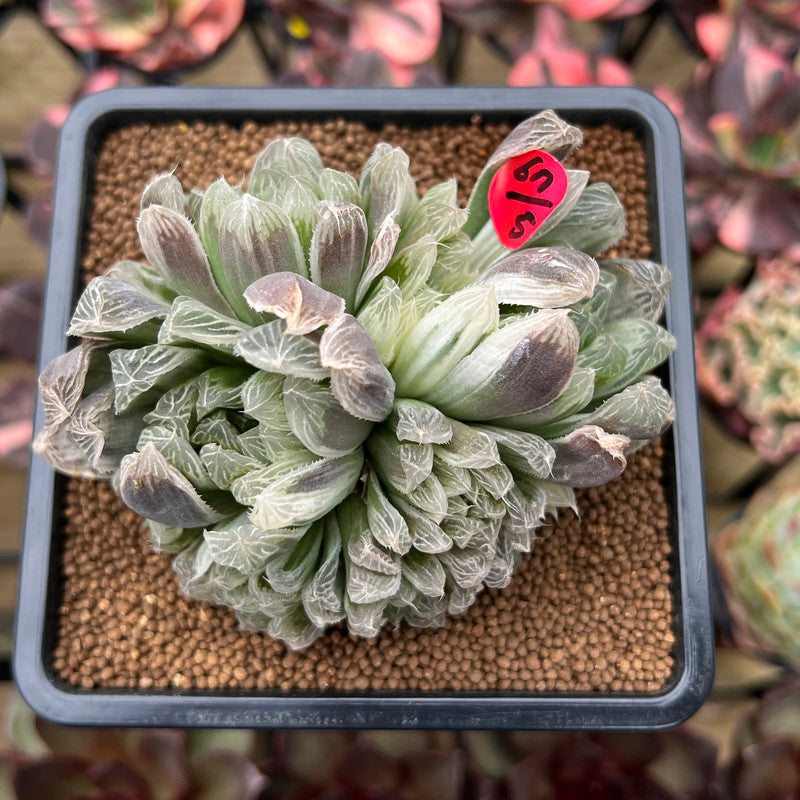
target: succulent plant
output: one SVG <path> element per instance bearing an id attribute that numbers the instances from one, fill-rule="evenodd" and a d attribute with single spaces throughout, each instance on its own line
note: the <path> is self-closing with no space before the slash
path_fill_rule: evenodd
<path id="1" fill-rule="evenodd" d="M 499 800 L 570 800 L 575 797 L 602 800 L 705 800 L 712 797 L 717 774 L 716 747 L 712 741 L 685 725 L 677 729 L 655 733 L 517 732 L 467 732 L 465 736 L 472 780 L 481 788 L 474 796 Z"/>
<path id="2" fill-rule="evenodd" d="M 697 68 L 692 86 L 680 98 L 663 89 L 660 94 L 677 116 L 680 124 L 687 170 L 687 214 L 693 249 L 702 253 L 717 241 L 734 251 L 767 257 L 786 254 L 798 260 L 797 231 L 800 226 L 800 78 L 789 62 L 763 46 L 731 47 L 719 61 L 703 61 Z"/>
<path id="3" fill-rule="evenodd" d="M 661 434 L 673 418 L 673 402 L 656 377 L 648 375 L 674 348 L 674 337 L 658 324 L 669 287 L 669 270 L 646 260 L 592 258 L 618 240 L 624 228 L 624 210 L 608 184 L 588 184 L 588 172 L 566 169 L 564 198 L 522 248 L 510 253 L 499 242 L 487 203 L 493 177 L 508 161 L 536 150 L 562 160 L 581 143 L 582 133 L 548 110 L 519 125 L 489 159 L 465 211 L 457 206 L 455 180 L 437 185 L 419 199 L 404 151 L 380 143 L 364 166 L 360 181 L 324 166 L 310 143 L 294 138 L 273 141 L 255 160 L 246 192 L 222 179 L 187 196 L 173 174 L 158 175 L 143 191 L 138 229 L 147 264 L 123 261 L 90 282 L 78 303 L 69 332 L 87 340 L 46 366 L 39 381 L 47 419 L 34 447 L 65 473 L 112 478 L 127 505 L 149 520 L 154 546 L 177 554 L 173 563 L 186 594 L 233 607 L 243 627 L 267 631 L 295 648 L 305 646 L 340 621 L 356 636 L 373 637 L 386 623 L 437 626 L 469 607 L 482 587 L 504 587 L 535 539 L 537 525 L 547 513 L 575 504 L 574 487 L 597 486 L 622 474 L 628 453 Z"/>
<path id="4" fill-rule="evenodd" d="M 266 784 L 266 778 L 251 761 L 256 749 L 257 735 L 251 731 L 205 731 L 68 728 L 37 718 L 21 700 L 17 699 L 10 718 L 11 747 L 0 751 L 0 796 L 9 800 L 41 800 L 53 798 L 97 800 L 213 800 L 258 800 Z"/>
<path id="5" fill-rule="evenodd" d="M 797 355 L 797 343 L 800 338 L 800 265 L 785 259 L 761 260 L 756 273 L 747 288 L 729 287 L 720 295 L 696 334 L 697 375 L 699 387 L 718 408 L 729 426 L 739 435 L 748 435 L 754 447 L 766 460 L 777 463 L 800 451 L 800 362 Z"/>
<path id="6" fill-rule="evenodd" d="M 730 762 L 720 770 L 719 796 L 733 800 L 763 800 L 767 798 L 795 800 L 800 796 L 800 727 L 797 722 L 800 717 L 800 680 L 796 677 L 783 682 L 770 690 L 740 724 L 733 741 L 734 755 Z"/>
<path id="7" fill-rule="evenodd" d="M 779 658 L 796 669 L 800 669 L 800 584 L 800 494 L 797 484 L 780 489 L 763 488 L 751 499 L 740 518 L 726 525 L 714 540 L 714 552 L 719 570 L 736 640 L 745 649 L 763 655 Z"/>
<path id="8" fill-rule="evenodd" d="M 236 32 L 244 13 L 244 0 L 153 0 L 126 2 L 119 0 L 42 0 L 40 7 L 41 20 L 63 41 L 78 51 L 104 53 L 148 73 L 167 72 L 191 66 L 213 55 Z"/>
<path id="9" fill-rule="evenodd" d="M 633 77 L 629 69 L 619 60 L 609 55 L 593 54 L 570 39 L 567 30 L 567 21 L 557 7 L 545 4 L 536 9 L 536 24 L 530 47 L 517 59 L 508 76 L 508 83 L 515 86 L 538 85 L 558 85 L 563 86 L 586 85 L 629 85 L 633 83 Z"/>

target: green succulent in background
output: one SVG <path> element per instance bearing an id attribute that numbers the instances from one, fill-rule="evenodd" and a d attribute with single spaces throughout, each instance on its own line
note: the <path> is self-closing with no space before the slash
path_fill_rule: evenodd
<path id="1" fill-rule="evenodd" d="M 360 179 L 325 167 L 313 146 L 297 137 L 273 141 L 256 159 L 245 191 L 220 179 L 203 191 L 185 192 L 174 175 L 159 175 L 143 191 L 138 230 L 147 264 L 121 262 L 86 286 L 69 330 L 85 342 L 49 364 L 39 379 L 47 419 L 35 446 L 56 468 L 71 474 L 111 478 L 126 503 L 148 520 L 155 547 L 172 552 L 183 590 L 194 598 L 232 606 L 244 628 L 266 631 L 295 648 L 307 646 L 329 626 L 345 621 L 350 633 L 371 638 L 387 623 L 434 627 L 471 606 L 481 588 L 506 586 L 546 514 L 575 504 L 573 488 L 600 485 L 622 473 L 628 453 L 661 434 L 673 418 L 673 403 L 657 378 L 648 375 L 674 348 L 674 339 L 659 323 L 669 286 L 669 271 L 649 261 L 593 258 L 616 242 L 624 230 L 624 210 L 608 184 L 588 184 L 588 172 L 567 169 L 567 196 L 524 247 L 512 253 L 500 246 L 488 211 L 487 194 L 492 177 L 506 160 L 537 148 L 563 160 L 582 142 L 582 133 L 547 110 L 519 125 L 488 161 L 466 210 L 458 207 L 454 180 L 435 186 L 419 199 L 404 151 L 380 143 L 364 166 Z"/>
<path id="2" fill-rule="evenodd" d="M 733 627 L 738 643 L 746 650 L 781 659 L 795 669 L 800 669 L 800 559 L 800 493 L 796 484 L 780 489 L 762 488 L 749 502 L 741 518 L 724 527 L 714 541 L 714 550 Z"/>

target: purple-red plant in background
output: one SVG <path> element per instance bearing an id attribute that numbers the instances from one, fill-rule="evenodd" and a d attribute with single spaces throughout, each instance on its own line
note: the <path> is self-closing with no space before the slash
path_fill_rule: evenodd
<path id="1" fill-rule="evenodd" d="M 40 16 L 44 24 L 52 29 L 59 38 L 74 49 L 83 52 L 99 52 L 148 73 L 169 72 L 191 66 L 213 55 L 236 32 L 244 13 L 244 0 L 41 0 Z"/>
<path id="2" fill-rule="evenodd" d="M 687 211 L 693 248 L 702 253 L 716 241 L 735 251 L 760 256 L 787 255 L 796 260 L 800 259 L 798 236 L 800 229 L 800 76 L 780 54 L 762 45 L 745 16 L 734 17 L 718 15 L 702 17 L 698 22 L 698 36 L 710 58 L 699 65 L 692 85 L 681 98 L 663 89 L 660 93 L 680 121 L 687 171 Z"/>
<path id="3" fill-rule="evenodd" d="M 554 85 L 565 86 L 588 85 L 630 85 L 633 81 L 632 75 L 626 66 L 616 58 L 603 55 L 595 55 L 571 41 L 567 33 L 565 18 L 554 6 L 544 5 L 537 9 L 535 27 L 530 48 L 520 56 L 512 68 L 507 81 L 511 86 L 535 86 Z"/>

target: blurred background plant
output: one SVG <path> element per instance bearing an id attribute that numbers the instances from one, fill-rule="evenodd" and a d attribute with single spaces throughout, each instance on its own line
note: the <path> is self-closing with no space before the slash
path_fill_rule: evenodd
<path id="1" fill-rule="evenodd" d="M 0 678 L 9 679 L 10 632 L 32 407 L 32 389 L 44 253 L 48 239 L 58 132 L 74 101 L 115 85 L 409 86 L 463 84 L 532 86 L 629 84 L 655 90 L 677 115 L 683 136 L 697 316 L 697 347 L 709 533 L 720 572 L 718 678 L 710 700 L 695 720 L 674 733 L 642 736 L 389 734 L 279 733 L 245 751 L 233 747 L 243 771 L 253 777 L 253 764 L 270 777 L 267 788 L 252 779 L 267 798 L 368 797 L 365 780 L 384 786 L 382 797 L 528 797 L 537 784 L 547 797 L 786 798 L 800 797 L 800 683 L 766 691 L 797 668 L 800 442 L 800 4 L 790 0 L 222 0 L 8 0 L 0 3 L 0 147 L 8 179 L 0 235 L 0 504 L 9 510 L 0 528 Z M 0 757 L 0 788 L 35 763 L 66 763 L 84 779 L 86 797 L 103 797 L 108 759 L 150 779 L 141 756 L 159 744 L 176 756 L 184 787 L 197 763 L 194 734 L 130 734 L 97 755 L 98 739 L 78 738 L 83 766 L 48 739 L 50 727 Z"/>

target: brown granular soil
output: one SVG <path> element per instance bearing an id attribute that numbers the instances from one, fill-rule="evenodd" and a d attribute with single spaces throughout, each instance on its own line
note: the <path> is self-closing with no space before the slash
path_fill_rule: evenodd
<path id="1" fill-rule="evenodd" d="M 399 691 L 477 691 L 658 693 L 667 685 L 674 671 L 669 512 L 662 474 L 664 455 L 660 442 L 632 456 L 624 476 L 606 486 L 579 492 L 580 519 L 570 510 L 546 528 L 507 589 L 482 592 L 473 608 L 437 630 L 387 629 L 373 640 L 359 640 L 336 628 L 302 652 L 293 652 L 268 636 L 240 631 L 231 610 L 189 600 L 180 595 L 169 555 L 152 553 L 143 521 L 124 507 L 107 483 L 70 479 L 65 493 L 62 538 L 63 592 L 52 662 L 53 672 L 66 683 L 78 688 L 202 691 Z M 477 118 L 467 125 L 414 129 L 391 125 L 375 131 L 359 123 L 336 120 L 321 123 L 232 125 L 197 123 L 130 126 L 110 133 L 101 146 L 94 172 L 93 206 L 89 214 L 83 265 L 87 280 L 120 259 L 141 257 L 134 226 L 143 184 L 157 172 L 174 169 L 185 186 L 204 187 L 221 174 L 232 180 L 244 179 L 254 155 L 275 135 L 301 135 L 316 144 L 327 165 L 356 173 L 377 140 L 402 145 L 411 157 L 412 171 L 422 189 L 456 174 L 463 202 L 484 161 L 511 128 L 504 124 L 484 124 Z M 572 165 L 591 169 L 594 180 L 608 180 L 622 198 L 628 217 L 628 232 L 615 251 L 622 255 L 649 257 L 645 163 L 642 145 L 633 133 L 607 126 L 586 130 L 586 145 L 572 159 Z"/>

